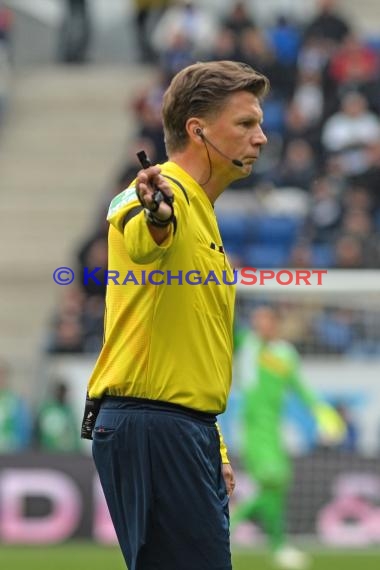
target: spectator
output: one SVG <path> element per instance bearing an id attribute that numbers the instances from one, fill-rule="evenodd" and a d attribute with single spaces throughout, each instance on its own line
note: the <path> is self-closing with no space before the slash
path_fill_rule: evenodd
<path id="1" fill-rule="evenodd" d="M 60 300 L 60 304 L 57 312 L 52 319 L 51 328 L 51 332 L 47 340 L 45 349 L 49 353 L 81 353 L 83 350 L 83 340 L 82 323 L 85 299 L 85 293 L 83 289 L 75 286 L 66 287 Z"/>
<path id="2" fill-rule="evenodd" d="M 64 315 L 59 318 L 55 324 L 51 337 L 48 341 L 46 349 L 47 353 L 54 354 L 67 354 L 84 353 L 84 348 L 83 329 L 80 318 L 78 317 Z"/>
<path id="3" fill-rule="evenodd" d="M 313 321 L 313 327 L 316 337 L 316 341 L 320 343 L 323 351 L 332 354 L 343 354 L 348 352 L 354 337 L 353 322 L 351 311 L 340 309 L 331 309 L 323 312 L 316 316 Z"/>
<path id="4" fill-rule="evenodd" d="M 266 75 L 270 80 L 274 96 L 281 99 L 291 92 L 294 82 L 294 75 L 280 63 L 277 59 L 275 51 L 268 38 L 264 32 L 257 28 L 247 28 L 242 33 L 240 37 L 239 48 L 239 59 Z"/>
<path id="5" fill-rule="evenodd" d="M 352 236 L 361 242 L 364 253 L 364 262 L 366 267 L 371 268 L 378 268 L 380 260 L 379 257 L 379 238 L 375 233 L 372 220 L 369 214 L 366 210 L 357 208 L 352 208 L 347 211 L 343 217 L 341 227 L 341 231 L 345 234 Z"/>
<path id="6" fill-rule="evenodd" d="M 236 39 L 239 39 L 242 33 L 248 29 L 252 29 L 256 27 L 256 24 L 252 16 L 248 11 L 246 2 L 242 1 L 235 1 L 229 11 L 225 16 L 222 21 L 223 28 L 229 29 L 234 35 Z"/>
<path id="7" fill-rule="evenodd" d="M 314 125 L 319 126 L 322 120 L 324 112 L 324 96 L 321 73 L 320 71 L 307 69 L 301 69 L 298 74 L 294 91 L 291 101 L 308 120 L 310 125 Z"/>
<path id="8" fill-rule="evenodd" d="M 81 318 L 83 313 L 83 309 L 85 298 L 83 290 L 75 285 L 68 286 L 70 287 L 65 287 L 60 300 L 59 310 L 56 316 L 56 320 L 58 321 L 60 317 L 64 316 L 71 317 L 69 316 Z"/>
<path id="9" fill-rule="evenodd" d="M 68 387 L 65 381 L 59 378 L 55 378 L 52 383 L 50 395 L 41 405 L 37 413 L 35 424 L 34 433 L 35 443 L 38 449 L 51 452 L 74 452 L 80 450 L 79 428 L 68 398 Z"/>
<path id="10" fill-rule="evenodd" d="M 82 324 L 83 322 L 83 348 L 85 353 L 99 353 L 102 347 L 104 332 L 104 315 L 105 305 L 104 298 L 99 295 L 91 295 L 85 301 L 83 317 Z"/>
<path id="11" fill-rule="evenodd" d="M 315 37 L 310 37 L 304 41 L 299 51 L 297 62 L 297 67 L 299 71 L 315 72 L 323 74 L 328 65 L 330 56 L 325 44 L 322 39 Z"/>
<path id="12" fill-rule="evenodd" d="M 299 50 L 301 37 L 300 36 L 300 32 L 297 26 L 292 23 L 285 15 L 278 15 L 275 25 L 269 28 L 268 33 L 271 42 L 275 50 L 276 56 L 280 63 L 292 70 L 296 64 Z"/>
<path id="13" fill-rule="evenodd" d="M 192 45 L 187 36 L 181 31 L 174 31 L 168 39 L 166 47 L 161 50 L 159 57 L 159 64 L 168 77 L 172 77 L 183 68 L 196 62 L 193 52 Z"/>
<path id="14" fill-rule="evenodd" d="M 295 243 L 291 249 L 289 259 L 289 267 L 298 268 L 309 268 L 313 267 L 312 258 L 312 248 L 310 243 L 306 240 L 302 240 Z"/>
<path id="15" fill-rule="evenodd" d="M 140 53 L 140 58 L 142 62 L 151 62 L 156 60 L 156 57 L 150 45 L 150 34 L 157 21 L 164 13 L 171 1 L 172 0 L 134 0 L 134 18 L 137 42 Z"/>
<path id="16" fill-rule="evenodd" d="M 105 296 L 106 284 L 106 273 L 108 264 L 107 243 L 106 237 L 97 233 L 84 244 L 78 255 L 80 279 L 81 286 L 87 295 L 96 295 Z"/>
<path id="17" fill-rule="evenodd" d="M 343 196 L 345 192 L 349 185 L 349 180 L 344 172 L 343 165 L 338 155 L 330 155 L 325 159 L 323 166 L 323 172 L 322 170 L 323 177 L 329 184 L 333 189 L 335 196 Z"/>
<path id="18" fill-rule="evenodd" d="M 169 7 L 163 15 L 158 21 L 152 32 L 151 40 L 151 44 L 156 53 L 160 54 L 172 46 L 172 38 L 179 35 L 186 41 L 192 54 L 201 54 L 211 47 L 215 40 L 218 29 L 218 25 L 216 20 L 212 13 L 190 0 L 177 0 L 174 5 Z"/>
<path id="19" fill-rule="evenodd" d="M 346 35 L 343 43 L 339 48 L 332 56 L 328 70 L 331 77 L 337 85 L 348 85 L 353 83 L 357 86 L 369 82 L 375 78 L 378 72 L 379 64 L 378 56 L 373 49 L 363 44 L 354 34 Z"/>
<path id="20" fill-rule="evenodd" d="M 356 174 L 350 177 L 352 183 L 363 186 L 368 189 L 373 205 L 373 211 L 379 210 L 380 206 L 379 180 L 380 178 L 380 138 L 367 145 L 363 151 L 363 156 L 366 167 L 364 171 L 354 173 Z"/>
<path id="21" fill-rule="evenodd" d="M 10 371 L 8 363 L 4 360 L 0 360 L 0 453 L 11 453 L 23 450 L 28 447 L 30 439 L 30 416 L 28 408 L 25 401 L 11 389 L 9 380 L 10 376 Z"/>
<path id="22" fill-rule="evenodd" d="M 295 101 L 291 101 L 286 107 L 284 117 L 284 145 L 286 146 L 291 140 L 298 139 L 305 139 L 310 143 L 319 157 L 321 151 L 320 146 L 320 131 L 319 127 L 315 122 L 312 116 L 305 114 Z"/>
<path id="23" fill-rule="evenodd" d="M 59 48 L 59 60 L 65 63 L 84 63 L 87 59 L 91 36 L 91 24 L 87 0 L 65 0 L 66 10 L 60 33 Z"/>
<path id="24" fill-rule="evenodd" d="M 368 247 L 369 241 L 374 230 L 371 218 L 369 214 L 366 210 L 359 208 L 355 208 L 351 207 L 344 215 L 342 219 L 341 229 L 345 232 L 349 233 L 352 235 L 354 235 L 363 241 Z"/>
<path id="25" fill-rule="evenodd" d="M 162 130 L 161 111 L 163 94 L 167 87 L 169 79 L 167 70 L 160 69 L 158 73 L 148 85 L 148 86 L 137 94 L 132 101 L 132 109 L 135 113 L 138 124 L 138 129 L 137 136 L 149 139 L 156 150 L 156 159 L 159 163 L 166 161 L 166 152 Z"/>
<path id="26" fill-rule="evenodd" d="M 309 236 L 314 243 L 329 243 L 334 237 L 341 221 L 342 209 L 339 197 L 335 195 L 334 187 L 330 184 L 328 179 L 322 177 L 315 180 L 311 187 L 312 191 L 309 215 L 307 220 L 307 224 Z"/>
<path id="27" fill-rule="evenodd" d="M 58 311 L 53 320 L 51 338 L 48 340 L 46 349 L 48 353 L 58 354 L 71 353 L 92 353 L 96 352 L 100 349 L 103 338 L 104 304 L 104 298 L 102 295 L 90 294 L 86 294 L 86 290 L 73 287 L 68 287 L 65 291 L 61 299 L 61 303 Z M 97 273 L 95 277 L 100 277 Z"/>
<path id="28" fill-rule="evenodd" d="M 371 217 L 373 213 L 373 202 L 369 192 L 367 188 L 358 186 L 349 186 L 345 191 L 343 198 L 343 205 L 346 211 L 359 210 L 365 212 Z"/>
<path id="29" fill-rule="evenodd" d="M 279 326 L 279 335 L 286 341 L 294 344 L 296 349 L 296 350 L 311 338 L 309 327 L 310 327 L 310 319 L 303 309 L 299 305 L 284 301 L 281 301 L 277 307 L 280 318 L 278 326 Z"/>
<path id="30" fill-rule="evenodd" d="M 336 269 L 361 269 L 365 267 L 364 247 L 361 242 L 357 237 L 350 235 L 342 234 L 336 239 L 335 246 Z"/>
<path id="31" fill-rule="evenodd" d="M 300 139 L 293 139 L 286 147 L 284 156 L 277 172 L 276 181 L 277 185 L 295 187 L 308 191 L 317 175 L 317 165 L 312 146 L 307 141 Z"/>
<path id="32" fill-rule="evenodd" d="M 337 11 L 337 0 L 318 0 L 317 12 L 314 18 L 308 24 L 304 32 L 304 39 L 317 38 L 327 42 L 332 46 L 340 44 L 350 31 L 350 27 L 343 16 Z"/>
<path id="33" fill-rule="evenodd" d="M 357 92 L 347 93 L 343 98 L 339 111 L 330 117 L 323 126 L 322 133 L 322 143 L 327 153 L 344 153 L 350 163 L 353 159 L 361 161 L 363 153 L 348 154 L 347 151 L 352 150 L 364 149 L 366 145 L 373 143 L 380 139 L 380 120 L 376 115 L 368 110 L 368 104 L 365 98 Z"/>
<path id="34" fill-rule="evenodd" d="M 11 10 L 4 5 L 3 1 L 0 1 L 0 43 L 3 43 L 5 47 L 9 50 L 11 42 L 12 29 L 13 25 L 13 16 Z"/>
<path id="35" fill-rule="evenodd" d="M 208 55 L 208 59 L 213 60 L 239 60 L 240 56 L 238 49 L 238 42 L 236 37 L 232 30 L 227 27 L 222 27 L 219 31 L 217 35 L 213 46 L 211 46 Z"/>

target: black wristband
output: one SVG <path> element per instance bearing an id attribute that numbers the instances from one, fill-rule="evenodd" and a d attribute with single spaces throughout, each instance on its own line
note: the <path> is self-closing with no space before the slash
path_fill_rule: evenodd
<path id="1" fill-rule="evenodd" d="M 173 209 L 174 195 L 168 196 L 164 191 L 157 188 L 155 190 L 152 197 L 152 205 L 148 208 L 141 198 L 136 185 L 136 194 L 141 204 L 144 208 L 148 209 L 152 212 L 156 212 L 162 201 L 168 205 Z"/>
<path id="2" fill-rule="evenodd" d="M 166 227 L 172 223 L 174 222 L 175 218 L 173 208 L 171 214 L 169 218 L 165 220 L 162 220 L 156 217 L 152 211 L 147 208 L 144 209 L 145 218 L 147 222 L 148 223 L 153 226 L 162 228 Z"/>

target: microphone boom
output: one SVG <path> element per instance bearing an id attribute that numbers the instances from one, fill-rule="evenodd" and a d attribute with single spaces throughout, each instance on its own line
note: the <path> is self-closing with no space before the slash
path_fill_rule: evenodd
<path id="1" fill-rule="evenodd" d="M 219 148 L 206 137 L 203 132 L 199 129 L 199 132 L 197 132 L 204 142 L 206 142 L 217 152 L 222 156 L 228 160 L 231 161 L 234 166 L 241 168 L 244 166 L 243 162 L 237 159 L 233 159 L 228 156 L 222 152 Z"/>

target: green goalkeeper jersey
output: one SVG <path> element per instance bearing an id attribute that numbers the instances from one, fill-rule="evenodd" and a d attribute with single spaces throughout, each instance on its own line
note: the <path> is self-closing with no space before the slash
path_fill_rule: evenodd
<path id="1" fill-rule="evenodd" d="M 293 391 L 309 408 L 315 404 L 315 397 L 303 384 L 300 374 L 299 358 L 296 349 L 289 343 L 283 340 L 276 340 L 265 342 L 249 331 L 242 342 L 239 356 L 238 373 L 244 394 L 243 403 L 244 410 L 243 415 L 245 424 L 248 429 L 252 430 L 255 436 L 255 445 L 269 445 L 271 441 L 275 444 L 279 443 L 281 422 L 286 394 Z"/>

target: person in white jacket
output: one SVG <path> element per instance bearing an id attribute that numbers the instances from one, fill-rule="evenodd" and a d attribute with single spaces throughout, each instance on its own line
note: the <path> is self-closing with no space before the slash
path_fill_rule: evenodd
<path id="1" fill-rule="evenodd" d="M 151 41 L 153 50 L 159 54 L 172 47 L 173 38 L 180 36 L 187 42 L 190 50 L 197 54 L 210 49 L 214 42 L 219 28 L 217 19 L 208 10 L 201 6 L 190 0 L 178 0 L 173 6 L 168 8 L 158 21 L 152 32 Z"/>

